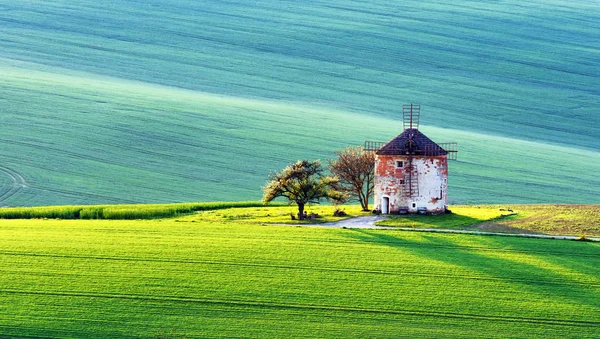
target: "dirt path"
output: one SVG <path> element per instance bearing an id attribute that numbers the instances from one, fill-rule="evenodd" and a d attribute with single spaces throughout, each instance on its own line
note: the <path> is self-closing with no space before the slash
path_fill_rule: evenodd
<path id="1" fill-rule="evenodd" d="M 507 236 L 531 238 L 551 239 L 570 240 L 578 239 L 580 237 L 574 236 L 548 235 L 542 234 L 517 234 L 477 231 L 428 228 L 414 228 L 387 226 L 376 226 L 375 222 L 386 219 L 386 216 L 365 216 L 346 219 L 341 221 L 321 224 L 303 225 L 294 225 L 292 226 L 311 227 L 340 228 L 353 229 L 374 229 L 391 230 L 440 233 L 465 234 L 484 235 L 492 235 Z M 600 238 L 592 237 L 587 237 L 588 240 L 596 242 L 600 242 Z"/>
<path id="2" fill-rule="evenodd" d="M 316 226 L 332 228 L 349 228 L 372 229 L 397 229 L 397 227 L 381 226 L 376 226 L 374 222 L 387 219 L 387 216 L 364 216 L 362 217 L 357 217 L 351 218 L 336 222 L 333 222 L 309 226 Z"/>

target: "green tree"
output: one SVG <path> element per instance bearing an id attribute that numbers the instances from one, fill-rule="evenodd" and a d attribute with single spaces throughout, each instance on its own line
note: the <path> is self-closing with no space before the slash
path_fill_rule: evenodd
<path id="1" fill-rule="evenodd" d="M 305 204 L 318 203 L 322 198 L 326 198 L 335 202 L 343 201 L 345 197 L 343 193 L 334 188 L 338 181 L 336 177 L 326 175 L 325 170 L 319 160 L 313 161 L 301 160 L 297 162 L 289 165 L 280 172 L 269 175 L 269 182 L 263 188 L 264 193 L 263 202 L 267 203 L 278 197 L 284 197 L 288 199 L 290 204 L 295 203 L 298 207 L 298 216 L 301 221 L 303 218 Z"/>
<path id="2" fill-rule="evenodd" d="M 373 195 L 374 189 L 374 177 L 375 153 L 364 150 L 364 147 L 348 147 L 336 152 L 337 159 L 329 161 L 328 167 L 332 174 L 339 178 L 339 182 L 338 189 L 346 193 L 359 201 L 363 210 L 368 211 L 369 198 Z"/>

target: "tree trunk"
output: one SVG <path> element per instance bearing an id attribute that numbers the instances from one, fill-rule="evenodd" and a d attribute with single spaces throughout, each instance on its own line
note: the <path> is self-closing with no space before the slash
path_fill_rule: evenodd
<path id="1" fill-rule="evenodd" d="M 304 220 L 304 204 L 298 203 L 298 219 L 300 220 Z"/>
<path id="2" fill-rule="evenodd" d="M 368 204 L 368 197 L 365 197 L 364 193 L 363 192 L 359 192 L 359 200 L 363 211 L 369 211 Z"/>

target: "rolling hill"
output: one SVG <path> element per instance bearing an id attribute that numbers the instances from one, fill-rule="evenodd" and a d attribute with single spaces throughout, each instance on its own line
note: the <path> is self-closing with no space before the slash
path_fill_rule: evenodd
<path id="1" fill-rule="evenodd" d="M 251 4 L 239 1 L 116 1 L 97 3 L 82 1 L 0 2 L 0 206 L 238 200 L 259 199 L 266 174 L 300 158 L 331 158 L 335 149 L 369 140 L 387 141 L 401 132 L 400 105 L 411 102 L 423 104 L 421 129 L 435 141 L 459 141 L 459 160 L 451 164 L 449 195 L 452 203 L 598 203 L 600 160 L 600 91 L 599 7 L 588 1 L 517 2 L 513 1 L 494 3 L 435 1 L 428 2 L 408 1 L 396 6 L 383 2 L 314 1 L 296 2 L 266 1 Z"/>

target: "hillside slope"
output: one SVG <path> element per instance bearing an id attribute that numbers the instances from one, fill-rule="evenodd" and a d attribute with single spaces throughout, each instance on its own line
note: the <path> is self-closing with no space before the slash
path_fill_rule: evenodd
<path id="1" fill-rule="evenodd" d="M 475 2 L 409 2 L 393 7 L 384 2 L 355 3 L 343 1 L 289 3 L 270 1 L 255 4 L 233 1 L 188 2 L 180 1 L 113 1 L 109 4 L 65 1 L 30 1 L 26 3 L 0 3 L 0 96 L 2 132 L 0 136 L 0 205 L 23 205 L 195 201 L 257 199 L 266 174 L 300 158 L 330 158 L 334 149 L 371 140 L 387 141 L 400 132 L 399 105 L 413 101 L 423 105 L 422 130 L 435 140 L 460 142 L 459 162 L 451 164 L 450 195 L 453 203 L 600 202 L 594 188 L 599 186 L 600 152 L 599 75 L 600 57 L 597 40 L 599 8 L 585 1 L 547 3 L 513 2 L 481 5 Z"/>

